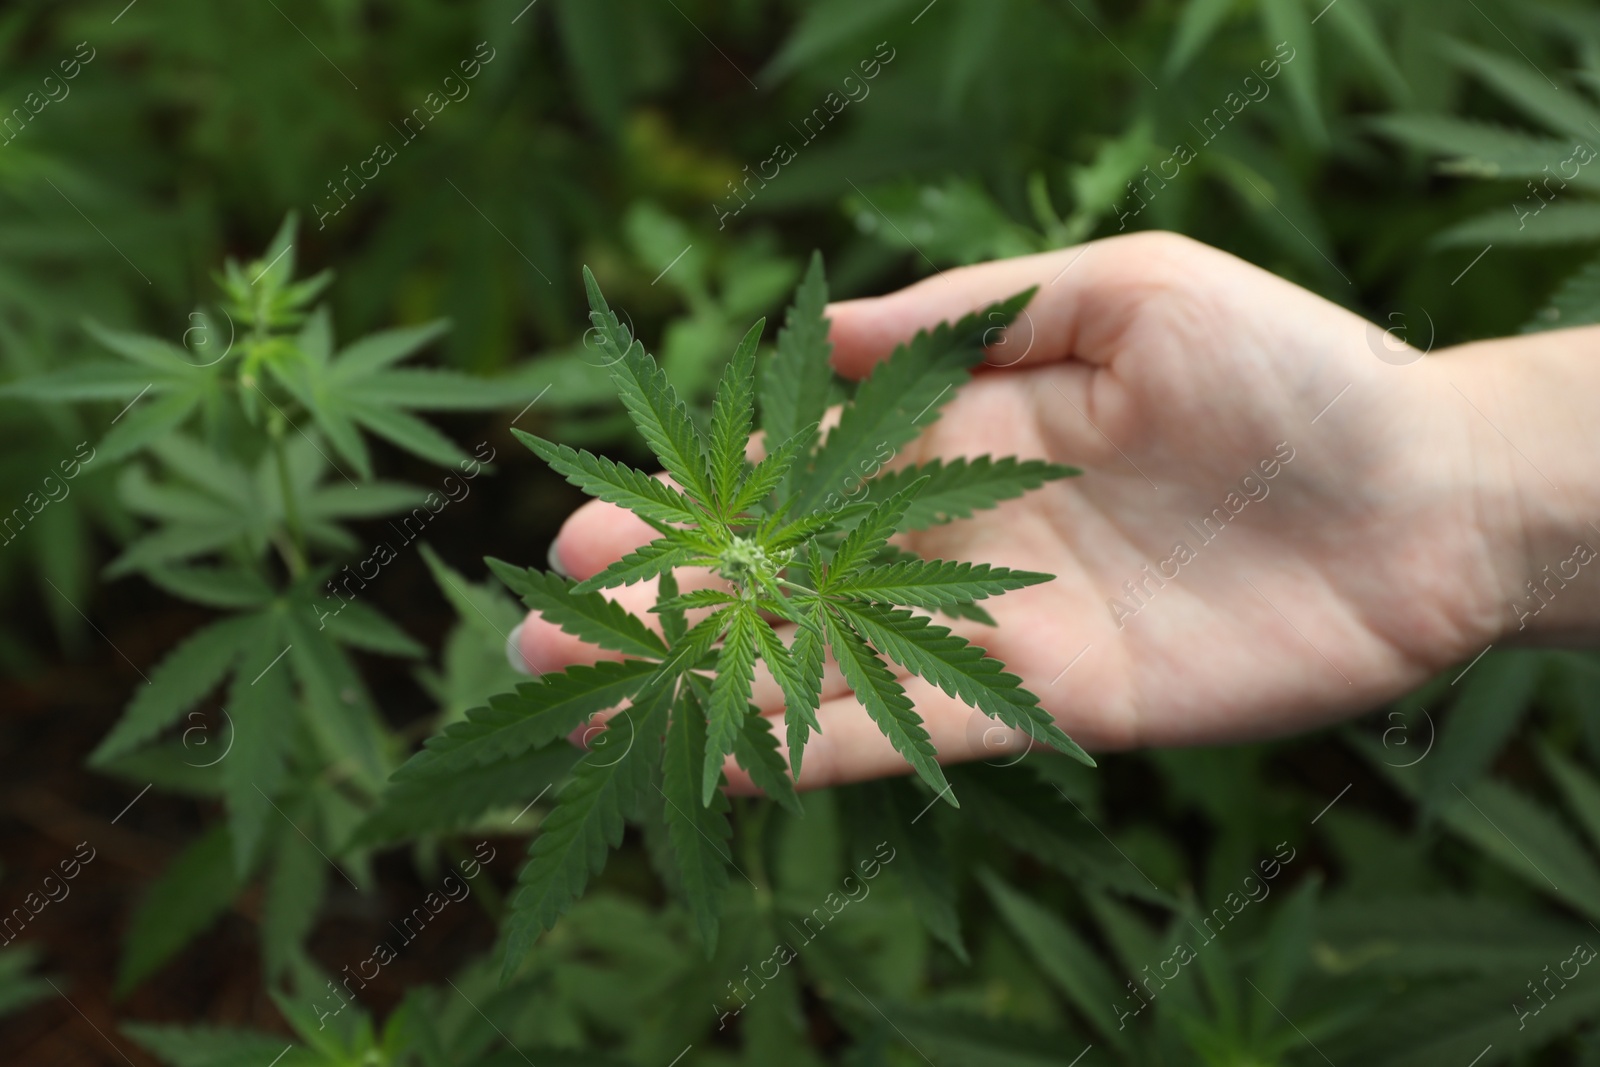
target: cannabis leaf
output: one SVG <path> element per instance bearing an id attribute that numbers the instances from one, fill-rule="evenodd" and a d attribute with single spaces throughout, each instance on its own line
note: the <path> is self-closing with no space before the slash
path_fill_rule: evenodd
<path id="1" fill-rule="evenodd" d="M 551 748 L 603 712 L 611 715 L 572 768 L 529 851 L 510 910 L 503 975 L 515 974 L 536 939 L 570 908 L 643 805 L 651 805 L 648 825 L 663 830 L 665 871 L 710 949 L 731 861 L 724 771 L 732 759 L 758 789 L 799 813 L 795 784 L 809 737 L 819 730 L 824 656 L 830 651 L 848 687 L 891 743 L 938 796 L 957 805 L 930 737 L 900 678 L 915 675 L 1030 737 L 1091 763 L 1020 682 L 982 649 L 905 607 L 987 618 L 975 602 L 1050 580 L 1051 576 L 985 564 L 922 559 L 890 543 L 895 534 L 961 518 L 1076 471 L 1047 463 L 1001 458 L 933 462 L 869 480 L 865 499 L 841 500 L 844 483 L 876 472 L 886 453 L 914 439 L 983 357 L 984 337 L 1019 313 L 1029 293 L 914 337 L 850 392 L 828 369 L 827 292 L 820 259 L 814 259 L 763 369 L 760 321 L 743 336 L 718 385 L 704 429 L 656 362 L 607 304 L 592 273 L 585 272 L 593 330 L 623 404 L 669 480 L 519 430 L 517 437 L 574 486 L 638 515 L 660 535 L 582 582 L 489 559 L 490 568 L 544 620 L 618 658 L 551 673 L 473 711 L 432 740 L 393 776 L 393 788 L 413 805 L 421 784 L 478 811 L 499 789 L 466 784 Z M 787 747 L 754 702 L 758 664 L 784 694 Z M 656 580 L 655 606 L 642 618 L 604 594 L 604 590 Z M 769 453 L 754 465 L 746 459 L 758 398 Z M 835 429 L 819 436 L 827 405 L 846 398 Z M 696 576 L 688 592 L 679 591 L 678 573 Z M 941 935 L 955 942 L 953 927 L 941 918 Z"/>

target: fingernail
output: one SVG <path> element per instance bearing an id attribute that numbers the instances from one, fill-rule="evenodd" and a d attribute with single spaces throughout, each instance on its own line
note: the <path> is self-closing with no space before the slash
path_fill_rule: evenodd
<path id="1" fill-rule="evenodd" d="M 512 669 L 520 673 L 531 676 L 537 674 L 528 664 L 521 650 L 520 643 L 520 636 L 523 629 L 523 624 L 518 624 L 508 635 L 505 646 L 505 652 L 508 662 Z"/>
<path id="2" fill-rule="evenodd" d="M 570 573 L 561 561 L 558 550 L 558 541 L 552 541 L 549 547 L 547 558 L 549 569 L 563 577 L 570 578 Z"/>

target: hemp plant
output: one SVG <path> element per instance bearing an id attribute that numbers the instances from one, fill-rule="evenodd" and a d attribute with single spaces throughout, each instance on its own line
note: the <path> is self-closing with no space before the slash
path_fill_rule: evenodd
<path id="1" fill-rule="evenodd" d="M 730 834 L 723 765 L 731 755 L 763 792 L 793 809 L 807 740 L 817 729 L 825 651 L 883 733 L 936 794 L 956 804 L 921 719 L 886 659 L 1029 736 L 1092 763 L 1016 678 L 978 647 L 908 607 L 988 619 L 976 601 L 1052 579 L 1050 575 L 957 561 L 925 560 L 889 542 L 894 534 L 961 518 L 1076 470 L 1039 461 L 976 459 L 906 467 L 861 483 L 850 501 L 840 490 L 914 438 L 983 356 L 985 335 L 1018 314 L 1030 292 L 903 344 L 845 399 L 837 425 L 824 436 L 820 423 L 842 386 L 830 370 L 825 280 L 816 256 L 756 386 L 762 321 L 747 331 L 719 382 L 706 428 L 698 424 L 657 363 L 610 309 L 591 273 L 584 271 L 595 338 L 628 414 L 672 481 L 529 434 L 517 436 L 556 471 L 593 497 L 627 508 L 660 536 L 583 582 L 490 559 L 490 568 L 548 622 L 621 658 L 544 674 L 438 734 L 394 776 L 397 784 L 450 796 L 487 766 L 563 740 L 597 714 L 623 706 L 567 780 L 532 844 L 509 913 L 504 975 L 514 974 L 538 936 L 564 914 L 620 841 L 627 817 L 664 820 L 670 871 L 709 948 L 714 944 Z M 785 696 L 788 767 L 768 719 L 751 702 L 756 661 L 763 661 Z M 650 579 L 658 581 L 657 629 L 601 592 Z M 756 463 L 747 459 L 759 394 L 767 454 Z M 695 588 L 680 592 L 679 572 L 696 575 Z"/>
<path id="2" fill-rule="evenodd" d="M 117 469 L 125 545 L 107 569 L 108 576 L 137 576 L 170 595 L 215 613 L 142 675 L 122 716 L 89 756 L 91 766 L 140 786 L 219 801 L 222 815 L 169 864 L 133 915 L 117 982 L 118 993 L 130 991 L 221 916 L 254 881 L 262 884 L 262 957 L 267 978 L 321 986 L 304 947 L 336 871 L 353 885 L 370 885 L 370 847 L 350 843 L 407 748 L 404 736 L 390 728 L 353 657 L 354 651 L 418 660 L 426 650 L 359 593 L 396 554 L 386 530 L 373 547 L 351 524 L 395 515 L 414 538 L 448 502 L 439 492 L 378 477 L 368 436 L 447 469 L 446 489 L 478 474 L 494 454 L 468 453 L 414 412 L 494 409 L 532 400 L 536 389 L 527 379 L 494 381 L 412 364 L 448 327 L 443 321 L 385 330 L 337 346 L 331 312 L 319 299 L 333 279 L 330 271 L 296 280 L 296 218 L 291 214 L 262 255 L 244 263 L 229 260 L 216 278 L 220 299 L 215 313 L 195 312 L 180 342 L 91 325 L 90 332 L 114 356 L 75 364 L 0 388 L 0 400 L 106 403 L 94 464 Z"/>

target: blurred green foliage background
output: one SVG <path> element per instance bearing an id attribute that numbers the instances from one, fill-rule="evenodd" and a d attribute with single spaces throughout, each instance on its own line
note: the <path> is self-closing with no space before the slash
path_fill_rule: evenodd
<path id="1" fill-rule="evenodd" d="M 298 263 L 337 274 L 329 297 L 341 337 L 448 317 L 441 361 L 542 394 L 529 421 L 564 442 L 632 449 L 584 335 L 579 265 L 589 263 L 685 392 L 702 396 L 748 321 L 783 306 L 812 247 L 824 250 L 835 295 L 878 293 L 950 265 L 1040 250 L 1135 228 L 1172 228 L 1235 253 L 1354 309 L 1422 348 L 1597 317 L 1600 178 L 1585 172 L 1538 227 L 1517 225 L 1529 185 L 1600 117 L 1600 14 L 1584 3 L 1459 0 L 815 0 L 134 0 L 74 4 L 13 0 L 0 17 L 0 381 L 70 368 L 99 353 L 85 320 L 160 335 L 210 357 L 224 324 L 193 315 L 210 301 L 218 264 L 257 255 L 290 212 L 299 214 Z M 1091 1038 L 1131 1062 L 1321 1063 L 1271 1016 L 1244 1007 L 1244 974 L 1307 997 L 1335 1062 L 1462 1062 L 1492 1042 L 1483 1062 L 1600 1062 L 1576 1033 L 1600 1012 L 1596 994 L 1568 995 L 1561 1022 L 1524 1041 L 1470 1028 L 1503 1006 L 1597 906 L 1571 886 L 1599 886 L 1600 806 L 1591 768 L 1600 756 L 1600 674 L 1589 656 L 1495 653 L 1457 690 L 1444 683 L 1402 710 L 1455 702 L 1424 782 L 1400 783 L 1387 721 L 1360 743 L 1339 736 L 1240 750 L 1127 757 L 1095 779 L 1029 767 L 1082 802 L 1163 889 L 1131 906 L 1062 853 L 1095 845 L 1016 831 L 1004 842 L 956 822 L 953 894 L 971 924 L 972 967 L 886 909 L 790 991 L 810 1024 L 768 1020 L 706 1062 L 917 1061 L 893 1035 L 916 1034 L 938 1062 L 1065 1063 Z M 641 853 L 554 943 L 527 1016 L 501 994 L 500 1021 L 518 1038 L 661 1063 L 716 1020 L 668 1027 L 676 983 L 717 990 L 716 976 L 650 886 Z M 67 496 L 0 540 L 0 662 L 20 693 L 73 662 L 111 664 L 96 632 L 161 609 L 150 587 L 109 600 L 99 572 L 139 528 L 117 499 L 115 466 L 90 464 Z M 1326 913 L 1309 878 L 1282 894 L 1158 1035 L 1129 1045 L 1096 1012 L 1111 966 L 1053 964 L 1094 954 L 1135 975 L 1168 890 L 1214 900 L 1283 838 L 1286 821 L 1329 877 Z M 60 460 L 104 436 L 122 404 L 45 404 L 0 400 L 0 508 L 19 507 Z M 450 561 L 474 572 L 490 537 L 534 560 L 571 501 L 535 463 L 506 459 L 500 509 L 439 535 Z M 847 837 L 821 798 L 812 830 L 775 815 L 764 861 L 792 896 L 825 891 Z M 459 642 L 499 649 L 465 609 L 428 696 L 458 711 L 495 681 Z M 1522 846 L 1571 874 L 1553 895 L 1439 786 L 1452 779 L 1527 835 Z M 497 1054 L 472 1014 L 419 986 L 404 1002 L 446 1029 L 459 1063 Z M 1295 57 L 1212 138 L 1202 126 L 1284 42 Z M 893 1017 L 830 999 L 851 976 L 907 1008 Z M 1130 192 L 1185 142 L 1195 157 L 1150 197 Z M 174 1064 L 226 1062 L 170 1036 L 150 1039 Z M 1305 821 L 1347 782 L 1363 786 L 1306 841 Z M 380 696 L 411 685 L 408 675 L 371 663 Z M 1048 905 L 1030 904 L 980 862 L 991 864 Z M 382 144 L 394 157 L 350 182 Z M 421 107 L 428 121 L 412 139 L 402 125 Z M 460 980 L 491 995 L 479 964 Z M 162 1021 L 202 1021 L 169 1007 Z"/>

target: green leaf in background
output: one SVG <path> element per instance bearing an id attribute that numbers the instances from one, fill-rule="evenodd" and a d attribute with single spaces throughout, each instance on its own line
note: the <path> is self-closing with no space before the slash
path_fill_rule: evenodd
<path id="1" fill-rule="evenodd" d="M 1460 689 L 1448 713 L 1440 716 L 1437 742 L 1428 758 L 1417 767 L 1425 781 L 1421 802 L 1428 811 L 1457 798 L 1457 789 L 1468 785 L 1489 770 L 1491 762 L 1516 729 L 1532 701 L 1543 665 L 1539 655 L 1523 652 L 1489 653 L 1465 672 L 1452 688 Z"/>
<path id="2" fill-rule="evenodd" d="M 1181 75 L 1198 53 L 1205 48 L 1219 27 L 1236 6 L 1235 0 L 1186 0 L 1182 8 L 1165 65 L 1165 77 L 1175 78 Z"/>
<path id="3" fill-rule="evenodd" d="M 1125 1024 L 1116 1026 L 1115 1006 L 1125 996 L 1109 968 L 1071 926 L 1059 919 L 1052 909 L 1026 896 L 988 871 L 979 871 L 979 880 L 1006 926 L 1043 973 L 1112 1047 L 1125 1055 L 1130 1046 Z"/>
<path id="4" fill-rule="evenodd" d="M 227 909 L 239 889 L 231 858 L 232 847 L 225 827 L 217 826 L 182 852 L 151 887 L 134 917 L 118 971 L 116 989 L 119 996 L 125 995 L 146 976 L 152 973 L 213 922 Z"/>
<path id="5" fill-rule="evenodd" d="M 118 724 L 91 754 L 91 761 L 106 762 L 152 739 L 155 735 L 178 720 L 229 674 L 243 652 L 252 648 L 264 632 L 259 619 L 247 616 L 214 623 L 190 636 L 154 669 L 147 684 L 138 691 Z"/>

